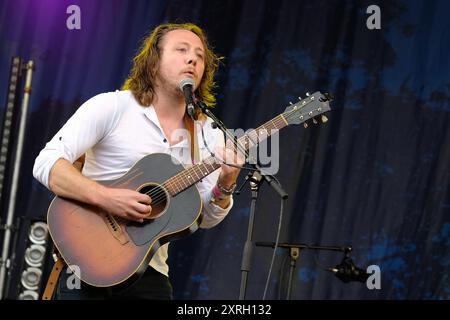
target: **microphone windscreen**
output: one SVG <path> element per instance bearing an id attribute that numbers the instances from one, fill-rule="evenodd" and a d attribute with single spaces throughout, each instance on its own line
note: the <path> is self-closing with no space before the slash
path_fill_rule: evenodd
<path id="1" fill-rule="evenodd" d="M 183 91 L 184 91 L 184 87 L 187 85 L 192 85 L 190 86 L 194 87 L 195 83 L 193 79 L 189 78 L 185 78 L 181 80 L 179 84 L 179 88 Z"/>

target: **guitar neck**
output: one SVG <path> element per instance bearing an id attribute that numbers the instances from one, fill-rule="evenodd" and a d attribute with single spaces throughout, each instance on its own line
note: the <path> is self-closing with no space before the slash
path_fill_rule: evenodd
<path id="1" fill-rule="evenodd" d="M 174 196 L 196 183 L 222 166 L 215 157 L 210 156 L 202 162 L 184 170 L 164 182 L 164 186 L 168 191 L 171 196 Z M 288 123 L 282 114 L 281 114 L 262 125 L 256 129 L 250 131 L 238 139 L 238 144 L 247 152 L 250 148 L 255 146 L 266 139 L 275 132 L 287 126 Z"/>

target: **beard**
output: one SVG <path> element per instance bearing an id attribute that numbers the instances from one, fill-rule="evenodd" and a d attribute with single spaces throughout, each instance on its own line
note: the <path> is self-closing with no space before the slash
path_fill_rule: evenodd
<path id="1" fill-rule="evenodd" d="M 155 85 L 160 89 L 167 94 L 181 98 L 184 98 L 183 93 L 180 88 L 178 83 L 177 82 L 173 80 L 163 76 L 160 72 L 157 72 L 156 77 Z"/>
<path id="2" fill-rule="evenodd" d="M 171 99 L 172 101 L 176 101 L 176 104 L 184 105 L 185 101 L 184 93 L 180 88 L 178 83 L 170 77 L 166 77 L 158 71 L 155 76 L 155 88 L 156 100 L 158 100 L 158 96 L 165 97 Z"/>

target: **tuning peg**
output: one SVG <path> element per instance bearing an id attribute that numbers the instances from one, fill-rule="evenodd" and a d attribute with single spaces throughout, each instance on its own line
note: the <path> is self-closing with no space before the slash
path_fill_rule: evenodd
<path id="1" fill-rule="evenodd" d="M 322 101 L 330 101 L 334 100 L 334 98 L 333 94 L 329 93 L 325 93 L 323 94 L 324 98 L 325 99 L 319 99 Z"/>
<path id="2" fill-rule="evenodd" d="M 308 92 L 307 91 L 306 96 L 310 96 L 310 93 Z"/>
<path id="3" fill-rule="evenodd" d="M 298 97 L 298 100 L 302 100 L 302 98 L 300 97 Z"/>
<path id="4" fill-rule="evenodd" d="M 305 129 L 309 127 L 308 126 L 307 122 L 304 122 L 303 125 Z"/>
<path id="5" fill-rule="evenodd" d="M 321 119 L 322 123 L 326 123 L 328 120 L 328 119 L 325 115 L 321 115 Z"/>
<path id="6" fill-rule="evenodd" d="M 289 104 L 292 105 L 294 104 L 290 101 Z"/>
<path id="7" fill-rule="evenodd" d="M 317 118 L 313 118 L 313 123 L 316 124 L 318 123 L 316 119 Z"/>

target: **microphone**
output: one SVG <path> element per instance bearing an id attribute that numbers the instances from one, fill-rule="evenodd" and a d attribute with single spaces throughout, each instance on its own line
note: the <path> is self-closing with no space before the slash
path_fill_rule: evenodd
<path id="1" fill-rule="evenodd" d="M 356 267 L 351 258 L 344 258 L 341 263 L 332 268 L 325 269 L 328 271 L 334 273 L 337 278 L 346 283 L 352 281 L 356 281 L 365 283 L 370 275 L 364 270 Z"/>
<path id="2" fill-rule="evenodd" d="M 179 86 L 184 95 L 186 103 L 187 111 L 188 115 L 193 119 L 194 119 L 194 105 L 193 90 L 195 83 L 193 79 L 189 78 L 185 78 L 180 81 Z"/>

